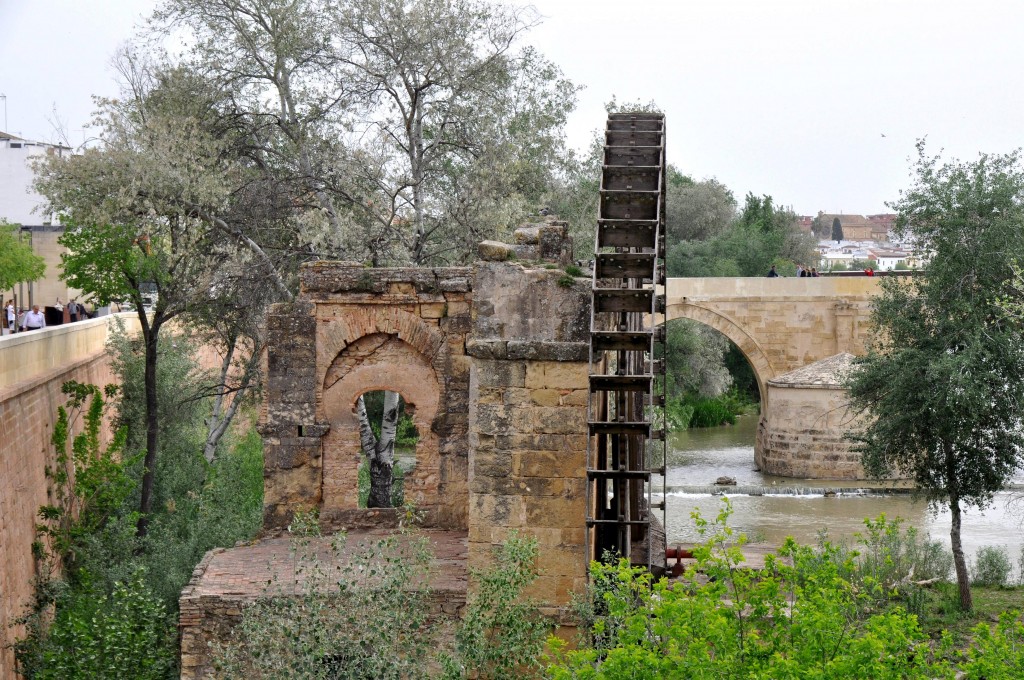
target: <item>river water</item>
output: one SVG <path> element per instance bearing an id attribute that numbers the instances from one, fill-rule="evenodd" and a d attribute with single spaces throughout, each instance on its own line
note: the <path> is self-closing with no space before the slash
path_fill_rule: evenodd
<path id="1" fill-rule="evenodd" d="M 800 480 L 763 474 L 755 470 L 753 446 L 758 415 L 740 416 L 734 426 L 685 430 L 670 434 L 668 442 L 667 487 L 667 534 L 669 544 L 695 542 L 698 538 L 690 513 L 696 507 L 705 518 L 713 519 L 721 508 L 721 497 L 710 493 L 708 488 L 720 475 L 736 478 L 737 488 L 720 487 L 731 499 L 734 511 L 729 525 L 747 534 L 751 541 L 778 545 L 789 535 L 803 543 L 814 543 L 820 530 L 826 529 L 831 539 L 847 539 L 864 529 L 863 519 L 885 513 L 888 518 L 899 517 L 948 546 L 950 519 L 948 511 L 931 512 L 923 501 L 915 501 L 910 494 L 883 494 L 871 489 L 895 485 L 837 481 Z M 1024 541 L 1024 501 L 1014 500 L 1024 496 L 1024 492 L 1018 490 L 998 493 L 995 503 L 984 511 L 965 510 L 961 538 L 969 556 L 985 545 L 1004 546 L 1009 550 L 1011 560 L 1016 564 Z M 837 487 L 848 487 L 834 495 L 825 496 L 825 491 Z M 660 493 L 661 479 L 657 476 L 653 490 Z"/>

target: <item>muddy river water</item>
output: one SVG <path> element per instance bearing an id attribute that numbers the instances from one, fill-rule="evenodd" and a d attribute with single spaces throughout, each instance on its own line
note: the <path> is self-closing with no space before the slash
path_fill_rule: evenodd
<path id="1" fill-rule="evenodd" d="M 856 532 L 864 530 L 863 519 L 885 513 L 888 518 L 898 517 L 949 546 L 949 511 L 931 512 L 923 501 L 917 501 L 907 493 L 884 493 L 873 491 L 871 487 L 893 486 L 843 481 L 799 480 L 762 474 L 755 470 L 753 447 L 758 415 L 742 416 L 734 426 L 687 430 L 671 434 L 668 443 L 667 488 L 667 531 L 669 543 L 697 541 L 697 533 L 689 513 L 696 507 L 706 518 L 714 518 L 721 506 L 721 496 L 712 495 L 710 487 L 719 476 L 733 477 L 738 486 L 722 488 L 732 501 L 734 510 L 729 524 L 748 535 L 749 540 L 777 545 L 790 535 L 802 543 L 813 543 L 821 530 L 826 529 L 833 539 L 850 538 Z M 970 509 L 965 512 L 962 534 L 965 549 L 971 557 L 979 547 L 987 545 L 1005 546 L 1016 565 L 1024 539 L 1024 489 L 998 493 L 993 505 L 984 511 Z M 834 495 L 825 493 L 837 487 L 846 487 Z M 655 492 L 661 489 L 660 477 L 655 480 Z M 1024 476 L 1014 482 L 1024 482 Z"/>

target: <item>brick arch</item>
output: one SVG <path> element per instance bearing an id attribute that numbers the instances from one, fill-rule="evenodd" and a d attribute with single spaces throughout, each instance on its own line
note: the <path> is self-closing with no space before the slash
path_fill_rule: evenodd
<path id="1" fill-rule="evenodd" d="M 720 332 L 736 345 L 754 370 L 762 403 L 762 414 L 765 410 L 767 394 L 767 381 L 776 376 L 777 372 L 772 366 L 764 349 L 741 325 L 727 315 L 717 310 L 697 304 L 688 302 L 668 306 L 666 316 L 667 321 L 682 318 L 690 319 L 708 326 Z"/>
<path id="2" fill-rule="evenodd" d="M 443 359 L 448 350 L 443 335 L 438 329 L 427 324 L 415 314 L 391 307 L 359 307 L 346 310 L 345 315 L 317 325 L 316 354 L 318 386 L 322 390 L 326 373 L 338 355 L 350 345 L 364 337 L 376 334 L 395 335 L 414 349 L 430 363 Z"/>
<path id="3" fill-rule="evenodd" d="M 359 396 L 371 391 L 388 390 L 400 393 L 409 407 L 420 437 L 416 447 L 416 467 L 405 480 L 406 495 L 409 500 L 429 514 L 441 505 L 439 494 L 439 436 L 430 428 L 438 412 L 441 396 L 441 383 L 429 357 L 395 333 L 377 333 L 365 335 L 347 343 L 327 365 L 320 387 L 320 416 L 330 424 L 330 428 L 322 440 L 323 464 L 322 510 L 328 517 L 338 513 L 358 511 L 358 469 L 362 458 L 355 406 Z"/>

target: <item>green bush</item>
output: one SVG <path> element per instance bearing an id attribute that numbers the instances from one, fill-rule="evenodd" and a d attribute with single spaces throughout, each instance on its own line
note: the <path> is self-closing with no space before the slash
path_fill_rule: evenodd
<path id="1" fill-rule="evenodd" d="M 971 581 L 974 585 L 994 587 L 1005 587 L 1009 581 L 1012 570 L 1012 563 L 1006 548 L 999 546 L 983 546 L 979 550 L 971 565 Z"/>
<path id="2" fill-rule="evenodd" d="M 160 599 L 148 589 L 141 569 L 125 583 L 117 583 L 110 595 L 84 588 L 58 602 L 57 613 L 48 635 L 40 669 L 30 677 L 36 680 L 121 680 L 127 678 L 142 680 L 156 680 L 169 677 L 176 663 L 176 633 L 173 621 Z"/>
<path id="3" fill-rule="evenodd" d="M 698 398 L 687 401 L 693 408 L 693 414 L 690 421 L 690 427 L 713 427 L 725 424 L 735 424 L 736 414 L 730 407 L 729 403 L 723 398 Z"/>
<path id="4" fill-rule="evenodd" d="M 482 678 L 498 680 L 537 676 L 541 669 L 540 658 L 545 638 L 551 627 L 550 622 L 540 615 L 536 604 L 523 598 L 523 592 L 536 578 L 537 543 L 535 539 L 520 536 L 513 531 L 497 551 L 495 564 L 486 569 L 474 570 L 473 574 L 477 587 L 468 603 L 465 614 L 456 632 L 454 653 L 441 656 L 445 679 Z"/>
<path id="5" fill-rule="evenodd" d="M 548 639 L 552 652 L 551 676 L 556 679 L 583 678 L 914 678 L 947 677 L 945 665 L 933 659 L 926 635 L 919 628 L 916 617 L 898 608 L 864 617 L 859 592 L 842 574 L 855 568 L 847 553 L 826 543 L 820 550 L 798 545 L 790 539 L 773 555 L 767 555 L 762 572 L 742 568 L 744 537 L 735 535 L 727 522 L 732 509 L 727 500 L 716 521 L 707 521 L 696 512 L 692 515 L 704 542 L 694 550 L 696 562 L 678 582 L 655 581 L 646 570 L 631 568 L 626 560 L 613 564 L 592 564 L 593 581 L 603 586 L 586 642 L 571 652 L 558 639 Z"/>
<path id="6" fill-rule="evenodd" d="M 1018 680 L 1024 676 L 1024 624 L 1021 620 L 1021 612 L 1012 610 L 1000 613 L 998 624 L 994 626 L 982 622 L 972 629 L 972 638 L 966 666 L 962 677 L 968 680 Z"/>
<path id="7" fill-rule="evenodd" d="M 694 412 L 694 408 L 692 404 L 687 403 L 680 399 L 672 397 L 668 397 L 665 411 L 667 424 L 668 428 L 673 430 L 689 428 Z"/>

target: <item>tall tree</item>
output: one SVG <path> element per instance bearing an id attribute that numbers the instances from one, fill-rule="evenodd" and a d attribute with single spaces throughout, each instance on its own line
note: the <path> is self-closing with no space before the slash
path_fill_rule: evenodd
<path id="1" fill-rule="evenodd" d="M 670 178 L 666 194 L 667 235 L 670 242 L 674 243 L 684 240 L 710 240 L 727 230 L 736 216 L 736 201 L 731 191 L 715 179 L 696 181 L 682 175 L 674 168 L 669 169 Z M 681 179 L 673 181 L 673 174 L 678 174 Z"/>
<path id="2" fill-rule="evenodd" d="M 531 49 L 517 50 L 516 43 L 537 22 L 533 13 L 473 0 L 356 0 L 339 8 L 342 49 L 339 54 L 347 69 L 343 73 L 363 107 L 362 122 L 372 148 L 379 197 L 367 205 L 384 228 L 402 224 L 406 260 L 419 265 L 451 255 L 452 239 L 444 232 L 465 205 L 509 191 L 502 178 L 518 175 L 518 193 L 528 194 L 531 175 L 541 174 L 561 152 L 561 129 L 575 102 L 576 87 L 562 77 L 559 69 Z M 457 239 L 457 247 L 464 251 L 476 246 Z"/>
<path id="3" fill-rule="evenodd" d="M 838 217 L 834 217 L 832 222 L 831 231 L 831 238 L 838 243 L 838 242 L 842 241 L 844 237 L 840 219 Z"/>
<path id="4" fill-rule="evenodd" d="M 145 535 L 152 506 L 160 430 L 157 388 L 158 340 L 167 322 L 225 293 L 222 273 L 228 263 L 239 258 L 248 262 L 247 287 L 262 282 L 286 300 L 291 294 L 271 257 L 231 219 L 235 201 L 248 192 L 238 190 L 245 169 L 234 160 L 232 134 L 216 125 L 214 94 L 184 70 L 153 71 L 128 57 L 121 64 L 127 82 L 123 99 L 101 101 L 100 125 L 102 145 L 71 157 L 45 157 L 37 167 L 37 188 L 48 200 L 50 208 L 67 216 L 67 228 L 59 241 L 69 250 L 62 256 L 63 278 L 99 303 L 130 299 L 138 313 L 145 354 L 146 439 L 138 534 Z M 142 294 L 151 287 L 158 293 L 151 314 L 143 307 Z"/>
<path id="5" fill-rule="evenodd" d="M 17 225 L 11 225 L 0 218 L 0 291 L 12 288 L 16 283 L 33 281 L 43 277 L 45 270 L 44 259 L 33 252 L 30 244 L 19 237 Z"/>
<path id="6" fill-rule="evenodd" d="M 854 434 L 867 471 L 876 477 L 899 473 L 912 476 L 919 490 L 933 503 L 948 506 L 952 517 L 950 534 L 962 608 L 969 611 L 973 605 L 961 536 L 962 510 L 968 506 L 984 507 L 1022 464 L 1024 441 L 1020 415 L 1024 406 L 1024 332 L 1019 318 L 1004 309 L 1005 284 L 1013 278 L 1014 265 L 1024 260 L 1024 242 L 1019 235 L 1024 222 L 1024 171 L 1018 154 L 982 156 L 972 163 L 926 156 L 923 142 L 919 142 L 914 184 L 893 207 L 898 211 L 896 233 L 913 235 L 922 248 L 935 253 L 925 277 L 882 279 L 880 295 L 873 301 L 872 318 L 879 330 L 867 355 L 856 362 L 848 383 L 853 406 L 870 414 L 870 422 Z"/>

